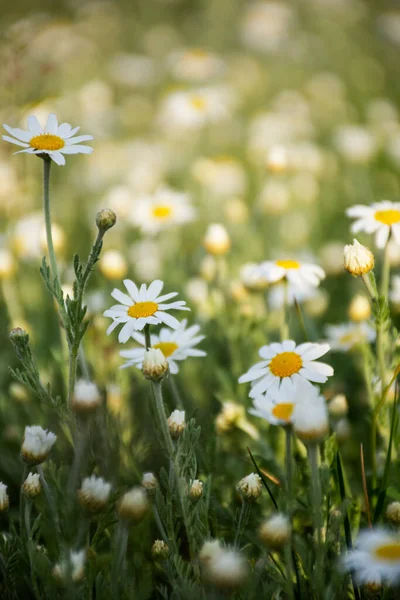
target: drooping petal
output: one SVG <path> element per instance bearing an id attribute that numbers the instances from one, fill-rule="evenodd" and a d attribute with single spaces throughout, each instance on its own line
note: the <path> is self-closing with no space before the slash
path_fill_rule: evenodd
<path id="1" fill-rule="evenodd" d="M 2 135 L 2 138 L 3 140 L 11 143 L 25 148 L 29 148 L 29 144 L 22 142 L 16 139 L 10 137 L 6 135 Z"/>
<path id="2" fill-rule="evenodd" d="M 52 151 L 51 152 L 47 152 L 52 159 L 56 164 L 60 166 L 64 166 L 66 162 L 64 156 L 60 153 L 62 152 Z"/>
<path id="3" fill-rule="evenodd" d="M 3 127 L 8 133 L 16 138 L 21 141 L 25 142 L 29 142 L 32 137 L 32 135 L 29 131 L 25 131 L 21 129 L 17 128 L 13 128 L 7 125 L 8 124 L 3 124 Z"/>

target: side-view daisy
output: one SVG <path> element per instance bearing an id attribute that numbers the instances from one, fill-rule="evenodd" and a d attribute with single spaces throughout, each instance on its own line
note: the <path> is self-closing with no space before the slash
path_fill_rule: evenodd
<path id="1" fill-rule="evenodd" d="M 394 584 L 399 583 L 400 579 L 400 536 L 382 528 L 363 530 L 359 535 L 356 546 L 348 555 L 343 558 L 343 565 L 345 569 L 354 571 L 356 579 L 359 584 L 363 584 L 379 582 L 383 579 L 387 582 Z"/>
<path id="2" fill-rule="evenodd" d="M 308 286 L 318 287 L 321 280 L 325 278 L 325 271 L 319 266 L 314 264 L 304 263 L 297 260 L 287 259 L 281 259 L 274 261 L 266 261 L 260 264 L 264 274 L 265 278 L 268 282 L 273 283 L 286 279 L 288 282 L 297 287 Z"/>
<path id="3" fill-rule="evenodd" d="M 92 135 L 83 135 L 74 137 L 78 131 L 79 127 L 72 128 L 71 124 L 65 123 L 59 125 L 56 115 L 50 113 L 44 129 L 40 124 L 37 118 L 33 115 L 28 118 L 28 132 L 18 128 L 13 128 L 3 123 L 4 128 L 12 137 L 3 134 L 2 138 L 6 141 L 25 148 L 15 153 L 46 154 L 57 164 L 62 166 L 65 165 L 65 158 L 63 155 L 83 153 L 90 154 L 94 151 L 91 147 L 79 144 L 93 139 Z"/>
<path id="4" fill-rule="evenodd" d="M 255 398 L 270 389 L 274 395 L 279 388 L 284 395 L 292 392 L 294 386 L 301 380 L 311 382 L 322 383 L 326 382 L 328 377 L 333 375 L 333 367 L 315 360 L 326 354 L 330 349 L 329 344 L 305 343 L 297 346 L 293 340 L 287 340 L 280 343 L 274 343 L 262 347 L 259 351 L 262 361 L 252 366 L 249 371 L 239 378 L 239 383 L 252 382 L 252 386 L 249 396 Z"/>
<path id="5" fill-rule="evenodd" d="M 330 347 L 332 351 L 339 351 L 346 352 L 358 344 L 375 342 L 376 332 L 374 328 L 367 323 L 363 322 L 361 323 L 347 323 L 336 325 L 327 325 L 325 329 Z"/>
<path id="6" fill-rule="evenodd" d="M 109 335 L 119 324 L 123 325 L 118 337 L 119 343 L 126 343 L 134 331 L 141 331 L 147 324 L 156 325 L 160 323 L 164 323 L 171 328 L 176 329 L 180 328 L 180 322 L 174 317 L 167 312 L 172 309 L 177 310 L 191 310 L 185 306 L 186 301 L 178 301 L 166 304 L 164 303 L 179 294 L 175 292 L 159 296 L 164 284 L 161 280 L 155 280 L 148 286 L 143 283 L 139 289 L 133 281 L 127 279 L 123 282 L 128 293 L 128 295 L 115 288 L 111 294 L 111 296 L 120 302 L 104 312 L 104 316 L 113 318 L 113 322 L 106 331 Z"/>
<path id="7" fill-rule="evenodd" d="M 181 322 L 181 326 L 177 330 L 173 330 L 163 327 L 158 334 L 151 334 L 151 348 L 160 349 L 169 364 L 169 369 L 172 374 L 178 373 L 179 367 L 176 361 L 182 361 L 189 357 L 202 357 L 206 355 L 205 352 L 194 347 L 204 339 L 204 335 L 197 335 L 200 330 L 200 325 L 193 325 L 187 328 L 187 321 L 186 319 Z M 135 366 L 141 370 L 146 347 L 145 338 L 143 334 L 134 332 L 131 337 L 139 343 L 142 347 L 120 351 L 120 356 L 129 360 L 120 368 L 126 368 L 131 366 Z"/>
<path id="8" fill-rule="evenodd" d="M 131 217 L 131 222 L 135 225 L 139 226 L 145 233 L 155 234 L 162 230 L 175 225 L 181 225 L 193 221 L 196 214 L 195 210 L 191 204 L 188 194 L 182 193 L 167 187 L 162 187 L 155 191 L 153 195 L 139 197 L 136 201 L 135 205 L 135 209 Z"/>
<path id="9" fill-rule="evenodd" d="M 375 243 L 378 248 L 384 248 L 388 240 L 391 232 L 396 243 L 400 245 L 400 203 L 384 200 L 378 203 L 374 203 L 370 206 L 362 205 L 356 205 L 346 210 L 347 216 L 356 219 L 351 228 L 352 233 L 357 233 L 361 231 L 375 234 Z"/>

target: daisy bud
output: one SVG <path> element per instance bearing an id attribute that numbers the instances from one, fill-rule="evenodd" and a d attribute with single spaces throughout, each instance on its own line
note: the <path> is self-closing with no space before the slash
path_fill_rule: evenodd
<path id="1" fill-rule="evenodd" d="M 253 502 L 260 497 L 262 490 L 262 481 L 259 475 L 255 473 L 251 473 L 251 474 L 241 479 L 238 484 L 236 488 L 242 495 L 245 500 L 249 502 Z"/>
<path id="2" fill-rule="evenodd" d="M 361 322 L 367 320 L 371 317 L 371 305 L 367 297 L 363 295 L 356 295 L 352 300 L 349 307 L 348 313 L 351 320 L 355 322 Z"/>
<path id="3" fill-rule="evenodd" d="M 163 561 L 167 560 L 167 559 L 169 555 L 169 548 L 167 544 L 163 541 L 161 540 L 155 540 L 152 547 L 151 552 L 152 556 L 154 560 Z"/>
<path id="4" fill-rule="evenodd" d="M 171 413 L 168 419 L 168 423 L 170 434 L 173 439 L 178 439 L 182 433 L 186 426 L 185 417 L 185 411 L 175 410 Z"/>
<path id="5" fill-rule="evenodd" d="M 312 443 L 321 441 L 329 433 L 329 427 L 328 412 L 325 399 L 319 395 L 311 397 L 309 401 L 305 400 L 296 404 L 293 413 L 292 420 L 296 435 L 305 443 Z"/>
<path id="6" fill-rule="evenodd" d="M 336 424 L 334 428 L 338 442 L 342 443 L 346 441 L 350 438 L 351 434 L 351 426 L 349 420 L 346 418 L 341 418 Z"/>
<path id="7" fill-rule="evenodd" d="M 29 336 L 27 332 L 25 330 L 20 327 L 15 327 L 10 331 L 9 336 L 10 340 L 14 347 L 18 348 L 19 347 L 27 348 L 26 347 L 29 341 Z"/>
<path id="8" fill-rule="evenodd" d="M 22 486 L 23 492 L 26 497 L 31 499 L 35 497 L 40 494 L 42 487 L 40 480 L 40 477 L 38 473 L 29 473 Z"/>
<path id="9" fill-rule="evenodd" d="M 147 494 L 150 496 L 154 495 L 159 486 L 158 480 L 152 472 L 147 472 L 149 473 L 144 473 L 143 476 L 141 483 L 142 487 L 146 490 Z"/>
<path id="10" fill-rule="evenodd" d="M 63 559 L 60 563 L 56 564 L 53 570 L 53 574 L 55 578 L 62 582 L 66 581 L 69 575 L 74 583 L 80 581 L 84 578 L 84 569 L 86 558 L 86 554 L 84 550 L 79 551 L 70 551 L 69 557 Z"/>
<path id="11" fill-rule="evenodd" d="M 400 502 L 396 501 L 394 501 L 387 506 L 386 513 L 386 517 L 392 524 L 397 526 L 400 525 Z"/>
<path id="12" fill-rule="evenodd" d="M 196 502 L 202 497 L 203 493 L 203 483 L 199 480 L 195 480 L 194 479 L 189 490 L 189 495 L 190 499 L 194 502 Z"/>
<path id="13" fill-rule="evenodd" d="M 0 482 L 0 513 L 3 512 L 7 511 L 9 507 L 9 497 L 7 493 L 7 487 L 4 483 Z"/>
<path id="14" fill-rule="evenodd" d="M 241 555 L 234 550 L 226 549 L 221 549 L 208 563 L 205 568 L 204 574 L 207 581 L 219 588 L 228 590 L 237 588 L 244 584 L 247 577 L 247 566 L 245 561 Z"/>
<path id="15" fill-rule="evenodd" d="M 118 510 L 118 515 L 120 519 L 136 524 L 142 520 L 148 510 L 149 506 L 146 492 L 141 487 L 135 486 L 123 495 L 119 503 Z"/>
<path id="16" fill-rule="evenodd" d="M 211 224 L 208 228 L 203 241 L 204 246 L 207 251 L 211 254 L 218 255 L 222 255 L 226 253 L 230 249 L 231 243 L 229 235 L 225 227 L 221 224 Z"/>
<path id="17" fill-rule="evenodd" d="M 45 461 L 49 454 L 52 447 L 57 440 L 57 436 L 53 433 L 46 430 L 39 426 L 26 426 L 25 431 L 24 438 L 21 451 L 22 457 L 27 464 L 35 465 L 40 464 Z"/>
<path id="18" fill-rule="evenodd" d="M 220 553 L 223 551 L 219 540 L 207 540 L 203 545 L 200 551 L 199 555 L 199 559 L 202 564 L 206 565 L 212 560 Z"/>
<path id="19" fill-rule="evenodd" d="M 99 268 L 102 274 L 108 279 L 122 279 L 126 274 L 128 270 L 128 266 L 126 261 L 123 255 L 117 250 L 108 250 L 102 254 L 99 263 Z"/>
<path id="20" fill-rule="evenodd" d="M 86 414 L 94 412 L 97 409 L 101 402 L 101 395 L 96 385 L 89 381 L 82 379 L 77 382 L 75 386 L 71 405 L 74 412 L 79 413 Z"/>
<path id="21" fill-rule="evenodd" d="M 116 222 L 116 216 L 114 212 L 110 209 L 101 209 L 96 215 L 96 224 L 101 234 L 104 234 L 106 231 L 114 226 Z"/>
<path id="22" fill-rule="evenodd" d="M 283 514 L 276 514 L 263 522 L 259 530 L 259 536 L 261 540 L 265 545 L 274 550 L 280 550 L 289 542 L 291 534 L 291 526 L 288 517 Z"/>
<path id="23" fill-rule="evenodd" d="M 331 416 L 335 418 L 340 418 L 346 416 L 348 413 L 348 403 L 345 394 L 337 394 L 332 398 L 328 404 L 328 411 Z"/>
<path id="24" fill-rule="evenodd" d="M 150 380 L 154 382 L 161 381 L 167 372 L 169 367 L 168 362 L 162 352 L 159 348 L 151 348 L 145 351 L 142 366 L 143 373 L 145 378 Z"/>
<path id="25" fill-rule="evenodd" d="M 105 481 L 103 478 L 93 475 L 84 479 L 83 479 L 81 487 L 77 492 L 79 503 L 85 508 L 92 512 L 98 512 L 104 509 L 108 503 L 111 491 L 111 484 Z"/>
<path id="26" fill-rule="evenodd" d="M 235 427 L 240 422 L 244 419 L 245 415 L 245 411 L 244 407 L 238 404 L 231 402 L 224 402 L 222 406 L 221 412 L 217 415 L 215 423 L 216 425 L 216 429 L 218 434 L 223 434 L 229 431 Z"/>
<path id="27" fill-rule="evenodd" d="M 367 273 L 373 269 L 375 262 L 373 253 L 367 248 L 362 245 L 355 239 L 354 240 L 353 245 L 346 245 L 344 249 L 344 266 L 347 271 L 356 277 Z"/>

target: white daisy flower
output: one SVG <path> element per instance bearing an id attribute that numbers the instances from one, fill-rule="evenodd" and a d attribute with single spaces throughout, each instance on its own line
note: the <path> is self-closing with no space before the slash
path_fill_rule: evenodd
<path id="1" fill-rule="evenodd" d="M 207 356 L 205 352 L 194 347 L 202 341 L 205 336 L 201 335 L 197 335 L 200 330 L 200 325 L 193 325 L 187 328 L 187 319 L 182 321 L 180 328 L 175 331 L 164 327 L 160 331 L 158 335 L 151 333 L 151 348 L 160 349 L 169 364 L 169 369 L 172 374 L 178 373 L 179 369 L 177 362 L 182 361 L 190 356 L 195 357 L 200 357 Z M 131 366 L 135 366 L 141 370 L 145 352 L 145 335 L 138 333 L 133 333 L 131 337 L 143 347 L 133 349 L 120 351 L 120 356 L 129 360 L 120 368 L 126 368 Z"/>
<path id="2" fill-rule="evenodd" d="M 281 343 L 274 343 L 262 347 L 259 351 L 259 355 L 263 360 L 250 368 L 248 372 L 239 378 L 239 383 L 252 382 L 252 387 L 249 396 L 255 398 L 270 389 L 273 395 L 279 390 L 284 394 L 290 394 L 295 386 L 302 380 L 319 383 L 325 383 L 328 377 L 333 375 L 333 368 L 327 364 L 315 361 L 330 350 L 329 344 L 305 343 L 297 346 L 293 340 L 286 340 Z"/>
<path id="3" fill-rule="evenodd" d="M 32 115 L 28 118 L 28 132 L 18 128 L 13 128 L 3 123 L 4 128 L 12 137 L 3 134 L 2 138 L 6 141 L 25 148 L 15 153 L 46 154 L 58 165 L 65 165 L 65 155 L 82 153 L 87 154 L 91 154 L 93 149 L 80 143 L 92 140 L 94 136 L 88 135 L 83 135 L 74 137 L 78 131 L 79 127 L 72 128 L 70 124 L 66 123 L 59 124 L 56 115 L 50 113 L 44 129 L 40 124 L 37 118 Z"/>
<path id="4" fill-rule="evenodd" d="M 351 349 L 355 346 L 359 344 L 371 343 L 375 341 L 376 335 L 376 331 L 372 326 L 365 322 L 359 323 L 347 323 L 336 325 L 326 325 L 326 331 L 329 345 L 333 351 L 340 351 L 345 352 Z"/>
<path id="5" fill-rule="evenodd" d="M 319 392 L 316 387 L 311 385 L 305 380 L 300 378 L 296 384 L 288 391 L 281 387 L 273 390 L 268 390 L 265 394 L 261 394 L 253 399 L 253 406 L 248 412 L 253 415 L 264 419 L 273 425 L 287 426 L 293 424 L 293 414 L 297 402 L 304 401 Z"/>
<path id="6" fill-rule="evenodd" d="M 27 426 L 25 429 L 24 438 L 21 451 L 22 456 L 25 461 L 30 464 L 39 464 L 45 461 L 57 439 L 56 435 L 48 430 L 44 430 L 41 426 Z"/>
<path id="7" fill-rule="evenodd" d="M 364 584 L 378 582 L 382 579 L 393 584 L 399 583 L 400 579 L 400 537 L 382 528 L 363 530 L 359 535 L 356 546 L 348 555 L 343 558 L 343 565 L 348 570 L 354 571 L 356 579 L 359 584 Z"/>
<path id="8" fill-rule="evenodd" d="M 189 194 L 182 193 L 166 187 L 161 187 L 152 195 L 140 197 L 135 201 L 135 209 L 132 214 L 130 219 L 133 224 L 138 226 L 146 233 L 151 234 L 155 234 L 162 230 L 175 225 L 181 225 L 193 221 L 197 213 L 190 202 Z"/>
<path id="9" fill-rule="evenodd" d="M 165 301 L 177 296 L 178 292 L 175 292 L 159 296 L 164 284 L 161 280 L 155 280 L 148 286 L 143 283 L 139 289 L 133 281 L 126 279 L 123 282 L 129 295 L 126 294 L 115 288 L 110 295 L 121 303 L 113 306 L 104 312 L 104 316 L 113 318 L 113 322 L 106 331 L 109 335 L 118 325 L 124 324 L 119 334 L 118 339 L 120 343 L 126 343 L 134 331 L 141 331 L 147 324 L 156 325 L 160 323 L 164 323 L 169 327 L 177 330 L 180 326 L 180 322 L 174 317 L 166 312 L 172 309 L 177 310 L 191 310 L 185 306 L 186 301 L 178 301 L 165 304 Z"/>
<path id="10" fill-rule="evenodd" d="M 378 203 L 374 203 L 370 206 L 362 205 L 356 205 L 346 210 L 347 216 L 357 219 L 351 226 L 352 233 L 357 233 L 361 231 L 375 234 L 375 243 L 378 248 L 384 248 L 389 238 L 392 233 L 395 243 L 400 244 L 400 203 L 384 200 Z"/>
<path id="11" fill-rule="evenodd" d="M 296 260 L 288 259 L 281 259 L 274 261 L 266 261 L 261 264 L 266 280 L 271 283 L 274 283 L 285 279 L 294 286 L 299 287 L 309 286 L 318 287 L 321 280 L 325 278 L 325 272 L 320 266 L 313 264 L 303 263 Z"/>

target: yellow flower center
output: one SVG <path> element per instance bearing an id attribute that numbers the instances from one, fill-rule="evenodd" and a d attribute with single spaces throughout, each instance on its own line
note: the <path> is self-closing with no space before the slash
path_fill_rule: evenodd
<path id="1" fill-rule="evenodd" d="M 396 223 L 400 222 L 400 210 L 392 209 L 388 209 L 386 210 L 376 211 L 374 215 L 376 220 L 386 225 L 390 226 Z"/>
<path id="2" fill-rule="evenodd" d="M 152 316 L 158 309 L 158 304 L 154 302 L 150 301 L 144 302 L 138 302 L 129 307 L 128 311 L 128 315 L 133 318 L 140 318 Z"/>
<path id="3" fill-rule="evenodd" d="M 200 48 L 195 48 L 190 51 L 187 54 L 188 57 L 201 58 L 199 59 L 206 58 L 210 55 L 204 49 Z"/>
<path id="4" fill-rule="evenodd" d="M 152 212 L 153 216 L 158 219 L 165 219 L 171 216 L 172 214 L 172 209 L 170 206 L 164 205 L 153 206 Z"/>
<path id="5" fill-rule="evenodd" d="M 356 344 L 357 343 L 363 341 L 364 337 L 361 332 L 357 332 L 355 331 L 353 332 L 347 333 L 343 335 L 339 338 L 339 342 L 343 344 L 352 343 Z"/>
<path id="6" fill-rule="evenodd" d="M 190 102 L 193 108 L 201 112 L 205 110 L 207 104 L 205 98 L 204 98 L 200 96 L 193 96 L 190 100 Z"/>
<path id="7" fill-rule="evenodd" d="M 65 145 L 64 140 L 60 137 L 56 135 L 50 134 L 45 133 L 32 137 L 29 143 L 32 148 L 39 150 L 56 151 L 62 149 Z"/>
<path id="8" fill-rule="evenodd" d="M 273 416 L 274 416 L 278 419 L 285 421 L 289 421 L 292 415 L 294 408 L 294 404 L 292 403 L 282 403 L 275 405 L 272 411 Z"/>
<path id="9" fill-rule="evenodd" d="M 375 550 L 375 554 L 378 559 L 392 561 L 400 561 L 400 542 L 394 542 L 378 546 Z"/>
<path id="10" fill-rule="evenodd" d="M 176 343 L 172 342 L 159 342 L 152 347 L 155 349 L 160 349 L 163 354 L 165 358 L 169 357 L 178 349 L 178 345 Z"/>
<path id="11" fill-rule="evenodd" d="M 274 375 L 281 378 L 288 377 L 294 374 L 299 372 L 302 367 L 302 359 L 297 353 L 293 352 L 282 352 L 284 353 L 277 354 L 271 361 L 269 365 L 270 370 L 272 373 Z"/>
<path id="12" fill-rule="evenodd" d="M 277 260 L 275 264 L 280 267 L 284 268 L 285 269 L 299 269 L 301 265 L 298 261 L 291 260 L 287 260 L 283 259 L 284 260 Z"/>

